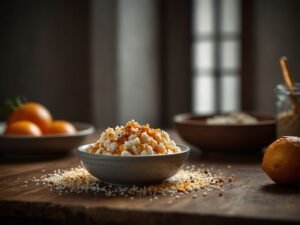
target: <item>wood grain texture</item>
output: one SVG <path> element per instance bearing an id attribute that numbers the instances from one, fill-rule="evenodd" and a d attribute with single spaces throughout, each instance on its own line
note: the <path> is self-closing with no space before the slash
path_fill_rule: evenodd
<path id="1" fill-rule="evenodd" d="M 184 195 L 179 200 L 166 196 L 162 196 L 157 200 L 149 201 L 149 197 L 136 198 L 132 200 L 121 197 L 108 198 L 100 194 L 65 194 L 59 195 L 40 185 L 30 183 L 28 187 L 24 187 L 24 181 L 49 173 L 58 168 L 63 169 L 78 165 L 79 161 L 74 151 L 61 158 L 55 158 L 39 161 L 27 159 L 12 159 L 2 156 L 0 163 L 0 216 L 4 223 L 13 223 L 37 224 L 42 222 L 48 224 L 179 224 L 300 224 L 300 187 L 287 187 L 274 185 L 259 168 L 260 157 L 254 158 L 247 156 L 247 158 L 240 157 L 232 158 L 202 157 L 197 150 L 193 150 L 188 163 L 198 165 L 204 163 L 209 167 L 222 170 L 224 174 L 235 174 L 236 180 L 225 187 L 224 197 L 219 197 L 217 192 L 209 192 L 205 198 L 199 194 L 197 198 L 193 199 L 192 194 Z M 97 139 L 97 133 L 86 142 L 91 142 Z M 172 134 L 178 142 L 182 142 L 175 133 Z M 172 205 L 167 203 L 170 199 L 174 200 Z M 231 164 L 231 168 L 226 167 Z"/>

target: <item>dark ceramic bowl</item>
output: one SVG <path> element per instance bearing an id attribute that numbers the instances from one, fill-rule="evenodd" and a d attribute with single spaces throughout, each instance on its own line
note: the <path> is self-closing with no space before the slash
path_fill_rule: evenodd
<path id="1" fill-rule="evenodd" d="M 67 152 L 81 145 L 85 138 L 89 135 L 93 133 L 95 129 L 92 125 L 86 123 L 76 122 L 72 122 L 76 129 L 77 130 L 75 134 L 66 135 L 58 134 L 48 135 L 36 137 L 21 136 L 3 135 L 5 128 L 5 124 L 3 121 L 0 125 L 0 153 L 5 154 L 17 156 L 44 156 L 62 154 Z"/>
<path id="2" fill-rule="evenodd" d="M 175 125 L 179 134 L 186 142 L 199 148 L 207 153 L 257 153 L 274 141 L 276 136 L 276 126 L 274 116 L 269 114 L 261 113 L 248 113 L 258 119 L 258 123 L 246 125 L 208 125 L 205 120 L 216 115 L 210 115 L 202 116 L 186 113 L 177 115 L 174 118 Z"/>

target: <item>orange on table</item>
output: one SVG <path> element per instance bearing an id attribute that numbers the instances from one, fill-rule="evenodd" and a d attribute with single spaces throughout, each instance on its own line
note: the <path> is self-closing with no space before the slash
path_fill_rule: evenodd
<path id="1" fill-rule="evenodd" d="M 74 134 L 76 132 L 76 128 L 69 122 L 64 120 L 55 120 L 57 121 L 53 121 L 49 126 L 46 132 L 46 134 Z"/>
<path id="2" fill-rule="evenodd" d="M 39 127 L 35 124 L 29 121 L 22 120 L 20 121 L 19 121 L 12 123 L 9 125 L 7 127 L 4 134 L 7 135 L 18 135 L 35 136 L 41 136 L 42 134 L 42 133 Z"/>
<path id="3" fill-rule="evenodd" d="M 42 105 L 38 103 L 32 102 L 26 102 L 28 103 L 23 103 L 20 107 L 16 108 L 13 112 L 9 114 L 7 121 L 8 126 L 17 121 L 24 120 L 30 121 L 34 123 L 39 127 L 43 134 L 44 133 L 45 133 L 52 121 L 52 117 L 49 111 Z"/>
<path id="4" fill-rule="evenodd" d="M 287 136 L 283 136 L 271 144 L 267 149 L 264 155 L 262 167 L 265 172 L 271 179 L 277 183 L 284 184 L 300 184 L 300 137 Z"/>

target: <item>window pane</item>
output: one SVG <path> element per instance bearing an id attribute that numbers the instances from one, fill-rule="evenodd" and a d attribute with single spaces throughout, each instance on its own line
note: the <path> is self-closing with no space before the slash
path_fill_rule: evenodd
<path id="1" fill-rule="evenodd" d="M 236 73 L 231 75 L 223 75 L 221 78 L 221 108 L 222 112 L 226 112 L 237 111 L 240 109 L 239 101 L 240 103 L 239 77 Z"/>
<path id="2" fill-rule="evenodd" d="M 194 49 L 193 47 L 194 53 L 194 58 L 193 56 L 194 64 L 194 68 L 196 68 L 198 70 L 204 70 L 213 69 L 214 67 L 214 43 L 211 41 L 201 41 L 194 43 Z"/>
<path id="3" fill-rule="evenodd" d="M 213 28 L 214 22 L 213 11 L 214 13 L 213 6 L 213 1 L 211 0 L 195 0 L 194 3 L 194 32 L 197 34 L 201 34 L 205 33 L 205 34 L 214 32 L 212 31 L 215 29 Z"/>
<path id="4" fill-rule="evenodd" d="M 238 41 L 236 40 L 227 40 L 221 42 L 221 69 L 226 69 L 235 70 L 239 69 L 240 61 L 240 46 Z"/>
<path id="5" fill-rule="evenodd" d="M 215 110 L 215 103 L 214 105 L 215 93 L 214 91 L 215 87 L 215 78 L 210 74 L 201 75 L 198 75 L 194 76 L 193 89 L 193 97 L 194 95 L 193 104 L 194 110 L 192 110 L 196 113 L 200 113 L 204 114 L 209 113 L 213 113 Z"/>
<path id="6" fill-rule="evenodd" d="M 214 113 L 216 110 L 216 96 L 221 111 L 238 111 L 240 108 L 240 83 L 239 79 L 240 59 L 240 39 L 239 35 L 241 30 L 240 13 L 241 0 L 194 0 L 194 34 L 197 38 L 193 45 L 193 63 L 195 74 L 193 85 L 193 96 L 194 112 L 199 113 Z M 216 28 L 219 28 L 220 39 L 216 40 L 213 35 Z M 217 81 L 213 72 L 220 69 L 221 76 Z M 220 41 L 220 51 L 215 51 L 216 44 L 215 41 Z M 216 65 L 215 58 L 220 59 L 220 65 Z M 220 93 L 216 91 L 216 87 L 220 85 Z M 214 27 L 215 21 L 221 26 Z M 220 17 L 216 16 L 217 11 L 220 13 Z M 216 53 L 220 55 L 215 56 Z"/>
<path id="7" fill-rule="evenodd" d="M 221 26 L 222 32 L 226 32 L 238 34 L 240 31 L 240 0 L 225 0 L 221 1 Z"/>

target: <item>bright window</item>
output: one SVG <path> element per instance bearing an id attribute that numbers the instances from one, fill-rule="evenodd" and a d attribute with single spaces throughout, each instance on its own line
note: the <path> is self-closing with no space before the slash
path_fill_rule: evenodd
<path id="1" fill-rule="evenodd" d="M 194 73 L 193 80 L 193 111 L 197 113 L 216 113 L 234 111 L 238 111 L 240 108 L 240 21 L 240 0 L 194 0 L 193 39 L 193 69 Z"/>

